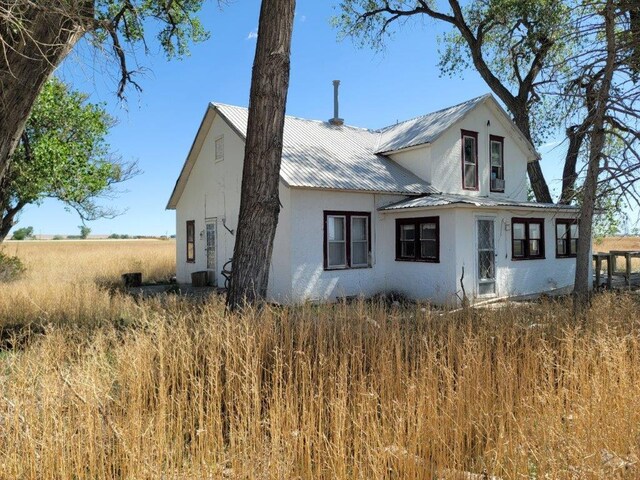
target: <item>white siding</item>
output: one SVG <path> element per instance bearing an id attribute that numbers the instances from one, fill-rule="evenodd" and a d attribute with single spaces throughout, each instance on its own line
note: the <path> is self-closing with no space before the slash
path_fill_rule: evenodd
<path id="1" fill-rule="evenodd" d="M 570 215 L 536 211 L 535 212 L 479 209 L 458 208 L 456 214 L 457 219 L 456 226 L 458 238 L 465 238 L 464 242 L 458 242 L 456 250 L 456 274 L 459 281 L 463 266 L 465 270 L 464 284 L 467 295 L 472 298 L 478 296 L 477 275 L 477 258 L 476 219 L 481 218 L 493 218 L 495 222 L 496 272 L 497 280 L 495 297 L 519 296 L 572 288 L 575 274 L 575 258 L 556 258 L 555 233 L 555 218 L 571 218 Z M 512 217 L 537 218 L 544 218 L 545 259 L 512 260 L 511 231 Z"/>
<path id="2" fill-rule="evenodd" d="M 191 272 L 206 270 L 206 251 L 205 218 L 216 218 L 218 235 L 216 276 L 218 285 L 223 285 L 224 279 L 220 273 L 224 264 L 232 257 L 235 238 L 223 225 L 223 218 L 229 229 L 236 231 L 240 200 L 240 193 L 244 152 L 244 142 L 218 115 L 214 120 L 191 172 L 187 183 L 176 208 L 177 279 L 179 283 L 191 283 Z M 276 234 L 269 287 L 269 295 L 271 299 L 278 300 L 288 293 L 290 281 L 289 189 L 281 184 L 280 189 L 280 199 L 283 206 L 280 213 L 279 224 Z M 186 224 L 188 220 L 195 220 L 196 262 L 186 263 Z M 215 162 L 215 141 L 224 135 L 224 161 Z"/>
<path id="3" fill-rule="evenodd" d="M 468 113 L 466 117 L 444 132 L 433 144 L 393 154 L 391 158 L 429 183 L 440 192 L 502 198 L 523 201 L 527 200 L 527 186 L 526 182 L 527 154 L 513 138 L 514 134 L 513 128 L 504 122 L 501 115 L 496 115 L 492 107 L 484 103 Z M 470 130 L 478 133 L 478 179 L 479 191 L 465 190 L 462 187 L 461 143 L 461 130 Z M 490 192 L 489 135 L 504 136 L 505 193 Z M 486 125 L 489 120 L 490 126 Z"/>

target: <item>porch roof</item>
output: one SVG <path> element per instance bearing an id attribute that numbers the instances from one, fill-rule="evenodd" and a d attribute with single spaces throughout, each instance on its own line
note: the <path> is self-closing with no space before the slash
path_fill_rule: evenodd
<path id="1" fill-rule="evenodd" d="M 465 205 L 485 208 L 508 207 L 538 209 L 561 211 L 569 213 L 578 213 L 579 207 L 568 205 L 562 205 L 550 203 L 523 202 L 505 199 L 482 197 L 467 195 L 445 194 L 431 194 L 425 196 L 408 198 L 383 207 L 379 208 L 380 211 L 394 211 L 418 208 L 441 207 L 455 205 Z"/>

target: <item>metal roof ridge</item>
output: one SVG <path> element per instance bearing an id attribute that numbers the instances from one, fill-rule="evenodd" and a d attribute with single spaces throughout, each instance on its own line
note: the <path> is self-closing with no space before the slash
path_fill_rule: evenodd
<path id="1" fill-rule="evenodd" d="M 379 128 L 380 129 L 373 130 L 373 132 L 381 134 L 393 128 L 401 125 L 407 123 L 433 115 L 465 105 L 481 99 L 487 98 L 492 96 L 491 92 L 472 98 L 454 105 L 420 115 L 415 116 L 411 118 L 398 122 L 398 123 Z"/>

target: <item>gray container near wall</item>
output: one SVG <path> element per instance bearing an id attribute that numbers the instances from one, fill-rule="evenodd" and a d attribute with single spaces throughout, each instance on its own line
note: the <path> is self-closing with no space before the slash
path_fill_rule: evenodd
<path id="1" fill-rule="evenodd" d="M 191 273 L 191 282 L 193 287 L 204 287 L 208 285 L 208 271 L 199 271 Z"/>

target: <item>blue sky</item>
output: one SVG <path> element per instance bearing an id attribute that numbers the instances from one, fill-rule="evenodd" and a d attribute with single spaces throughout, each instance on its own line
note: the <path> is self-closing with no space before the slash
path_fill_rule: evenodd
<path id="1" fill-rule="evenodd" d="M 137 78 L 143 90 L 140 94 L 130 87 L 126 105 L 116 99 L 116 65 L 105 64 L 103 56 L 82 45 L 74 51 L 57 73 L 76 88 L 88 93 L 91 101 L 106 103 L 108 111 L 119 121 L 108 136 L 112 148 L 125 159 L 137 161 L 143 173 L 121 186 L 123 192 L 108 204 L 126 212 L 115 219 L 89 222 L 93 234 L 169 235 L 175 233 L 174 212 L 164 209 L 208 103 L 212 101 L 247 106 L 260 2 L 255 0 L 229 2 L 222 9 L 213 1 L 207 3 L 200 16 L 211 35 L 209 41 L 192 46 L 190 56 L 182 60 L 167 61 L 157 45 L 152 42 L 150 55 L 136 55 L 137 62 L 146 72 Z M 337 32 L 330 24 L 337 1 L 298 0 L 295 19 L 287 113 L 304 118 L 327 119 L 332 116 L 333 79 L 340 79 L 340 113 L 347 123 L 363 127 L 376 128 L 442 108 L 488 92 L 488 88 L 475 72 L 471 70 L 456 78 L 441 77 L 437 68 L 440 25 L 426 19 L 407 22 L 387 43 L 386 49 L 381 53 L 358 47 L 349 39 L 338 41 Z M 20 217 L 18 226 L 33 226 L 36 234 L 76 234 L 81 220 L 57 201 L 46 201 L 39 205 L 28 206 Z M 552 188 L 557 188 L 561 172 L 562 148 L 550 144 L 539 148 L 543 155 L 542 165 Z"/>

